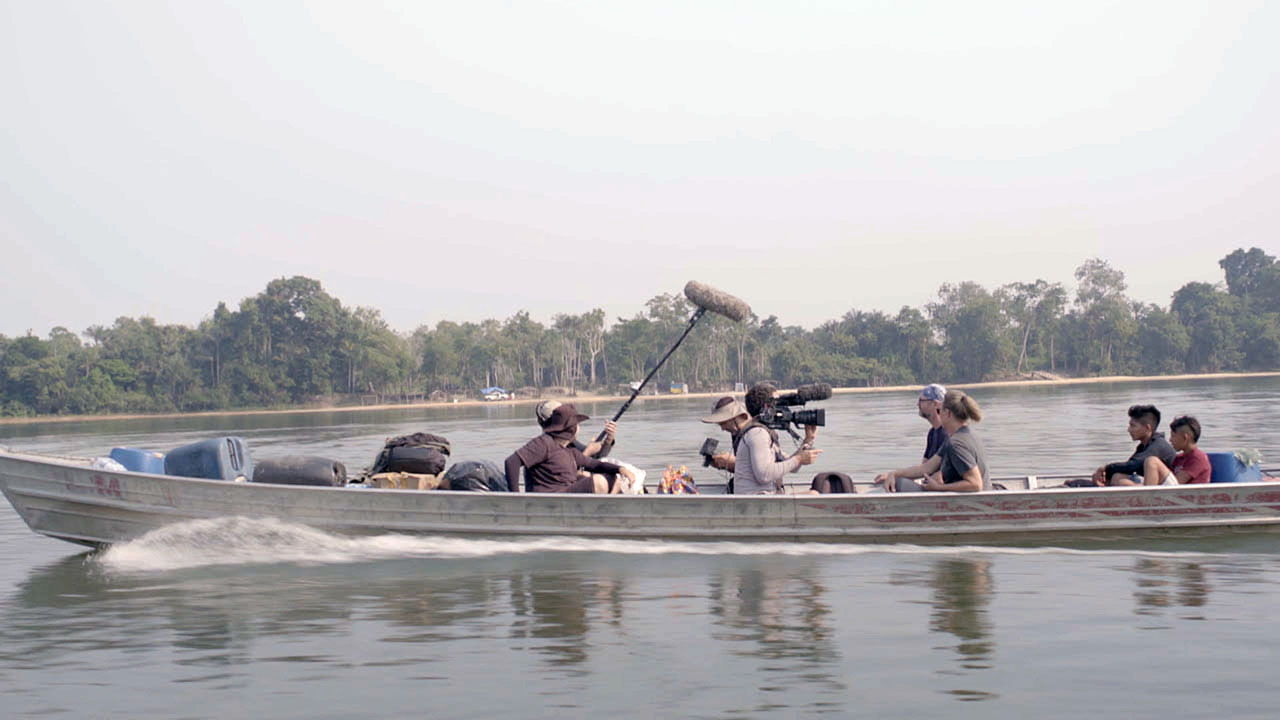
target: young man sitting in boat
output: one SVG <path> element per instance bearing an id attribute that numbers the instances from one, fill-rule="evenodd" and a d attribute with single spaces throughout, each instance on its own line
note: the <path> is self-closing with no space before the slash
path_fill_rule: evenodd
<path id="1" fill-rule="evenodd" d="M 1091 483 L 1096 486 L 1118 486 L 1143 484 L 1144 465 L 1148 457 L 1156 457 L 1166 468 L 1173 463 L 1176 452 L 1162 433 L 1157 430 L 1162 415 L 1154 405 L 1133 405 L 1128 410 L 1128 432 L 1131 438 L 1139 443 L 1134 452 L 1127 461 L 1107 464 L 1096 469 L 1091 476 Z M 1075 486 L 1088 485 L 1079 481 L 1073 481 Z"/>
<path id="2" fill-rule="evenodd" d="M 1169 440 L 1173 448 L 1178 451 L 1171 465 L 1166 465 L 1160 458 L 1153 455 L 1146 458 L 1143 465 L 1144 485 L 1167 485 L 1207 483 L 1211 481 L 1212 471 L 1210 461 L 1206 453 L 1197 447 L 1202 427 L 1196 418 L 1189 416 L 1179 416 L 1170 423 Z"/>
<path id="3" fill-rule="evenodd" d="M 615 479 L 619 474 L 634 483 L 635 477 L 627 468 L 587 457 L 579 450 L 571 446 L 576 437 L 579 424 L 590 417 L 578 413 L 572 404 L 562 404 L 554 409 L 543 429 L 543 433 L 532 439 L 505 460 L 505 473 L 509 491 L 518 491 L 521 466 L 525 471 L 526 492 L 617 493 L 622 489 Z M 580 469 L 601 475 L 579 476 Z"/>
<path id="4" fill-rule="evenodd" d="M 890 471 L 877 476 L 875 482 L 883 485 L 886 492 L 974 492 L 991 488 L 983 444 L 970 429 L 969 423 L 981 421 L 982 413 L 976 401 L 957 389 L 945 392 L 940 415 L 942 426 L 947 431 L 947 438 L 936 455 L 915 466 Z M 914 482 L 915 478 L 923 478 L 921 483 Z"/>
<path id="5" fill-rule="evenodd" d="M 712 415 L 703 418 L 702 422 L 715 423 L 731 435 L 734 454 L 728 458 L 725 454 L 713 456 L 713 462 L 717 467 L 734 471 L 732 494 L 776 494 L 782 490 L 785 476 L 802 466 L 813 463 L 822 451 L 811 447 L 816 434 L 817 426 L 805 426 L 805 440 L 792 456 L 784 456 L 779 446 L 777 432 L 757 419 L 776 394 L 776 388 L 767 383 L 757 383 L 748 392 L 746 405 L 727 397 L 717 401 Z"/>

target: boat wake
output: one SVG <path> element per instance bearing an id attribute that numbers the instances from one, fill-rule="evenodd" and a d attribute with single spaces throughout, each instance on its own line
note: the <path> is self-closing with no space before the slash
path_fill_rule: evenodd
<path id="1" fill-rule="evenodd" d="M 452 560 L 549 553 L 607 553 L 640 556 L 658 555 L 717 556 L 852 556 L 870 554 L 931 555 L 1100 555 L 1205 558 L 1216 554 L 1184 551 L 1136 551 L 1130 548 L 1091 550 L 1046 547 L 1028 548 L 974 546 L 932 547 L 903 544 L 885 545 L 779 542 L 675 541 L 577 538 L 560 536 L 497 539 L 391 534 L 353 537 L 333 534 L 303 525 L 276 520 L 232 517 L 176 523 L 101 552 L 95 559 L 104 572 L 147 573 L 213 566 L 288 564 L 305 565 L 330 565 L 413 558 Z"/>

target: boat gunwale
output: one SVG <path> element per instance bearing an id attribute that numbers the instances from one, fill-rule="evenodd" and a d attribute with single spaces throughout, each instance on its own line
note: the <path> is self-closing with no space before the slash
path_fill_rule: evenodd
<path id="1" fill-rule="evenodd" d="M 815 498 L 864 498 L 882 500 L 889 498 L 920 499 L 921 493 L 874 492 L 813 494 L 800 492 L 748 495 L 720 493 L 665 494 L 656 493 L 628 494 L 485 492 L 439 489 L 377 488 L 359 483 L 335 486 L 243 482 L 152 473 L 128 470 L 111 470 L 91 467 L 92 458 L 50 455 L 13 451 L 0 445 L 0 459 L 6 458 L 105 474 L 142 477 L 161 481 L 202 484 L 212 487 L 239 486 L 275 490 L 286 489 L 308 493 L 320 491 L 349 491 L 420 495 L 424 493 L 462 497 L 514 498 L 518 497 L 559 498 L 593 501 L 607 501 L 661 498 L 769 501 Z M 988 489 L 963 493 L 929 493 L 933 497 L 982 497 L 1061 492 L 1100 491 L 1161 491 L 1273 485 L 1280 488 L 1280 483 L 1264 480 L 1236 482 L 1215 482 L 1194 484 L 1079 487 L 1054 486 L 1019 489 Z M 1058 480 L 1085 478 L 1087 474 L 1065 474 L 1049 475 L 1029 473 L 1025 475 L 991 477 L 991 483 L 1041 479 Z M 786 484 L 786 489 L 808 488 L 804 482 Z M 1263 474 L 1280 473 L 1280 468 L 1262 468 Z M 720 487 L 718 483 L 706 483 L 701 487 Z M 869 485 L 868 480 L 856 484 Z M 646 484 L 646 489 L 657 486 Z"/>

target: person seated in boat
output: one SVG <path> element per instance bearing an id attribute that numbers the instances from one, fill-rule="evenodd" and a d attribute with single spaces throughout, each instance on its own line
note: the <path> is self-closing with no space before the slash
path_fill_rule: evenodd
<path id="1" fill-rule="evenodd" d="M 770 383 L 762 382 L 752 386 L 745 395 L 745 409 L 750 419 L 755 419 L 762 415 L 778 393 L 777 388 Z M 734 472 L 736 464 L 736 453 L 739 443 L 738 432 L 725 428 L 731 435 L 733 452 L 720 453 L 712 456 L 711 463 L 716 468 Z M 805 425 L 804 430 L 804 437 L 801 444 L 801 449 L 814 447 L 818 427 L 813 425 Z M 724 396 L 717 401 L 714 410 L 719 410 L 731 402 L 735 402 L 732 397 Z M 712 422 L 704 417 L 703 422 Z M 777 437 L 774 432 L 775 442 Z"/>
<path id="2" fill-rule="evenodd" d="M 1172 446 L 1177 452 L 1171 465 L 1166 465 L 1158 456 L 1150 455 L 1143 461 L 1143 471 L 1144 485 L 1169 485 L 1210 483 L 1212 474 L 1212 468 L 1207 454 L 1197 446 L 1202 428 L 1196 418 L 1189 416 L 1179 416 L 1172 421 L 1169 427 L 1169 439 Z"/>
<path id="3" fill-rule="evenodd" d="M 520 469 L 524 467 L 526 492 L 619 493 L 622 487 L 615 481 L 619 474 L 634 483 L 635 477 L 627 468 L 588 457 L 572 446 L 580 423 L 590 417 L 578 413 L 572 404 L 561 404 L 552 411 L 542 433 L 511 454 L 505 461 L 505 473 L 509 491 L 518 492 Z M 594 475 L 580 476 L 578 470 L 586 470 Z"/>
<path id="4" fill-rule="evenodd" d="M 1135 451 L 1128 460 L 1098 467 L 1091 476 L 1091 483 L 1096 486 L 1108 486 L 1137 485 L 1145 483 L 1143 475 L 1145 462 L 1148 457 L 1154 457 L 1167 467 L 1173 463 L 1176 451 L 1163 434 L 1157 430 L 1162 415 L 1154 405 L 1133 405 L 1128 410 L 1128 432 L 1131 438 L 1138 442 Z"/>
<path id="5" fill-rule="evenodd" d="M 982 412 L 975 400 L 958 390 L 950 390 L 945 393 L 939 417 L 948 436 L 936 454 L 917 465 L 880 474 L 874 480 L 889 492 L 911 492 L 928 491 L 951 492 L 972 492 L 991 489 L 984 448 L 980 440 L 970 429 L 970 423 L 981 421 Z M 923 482 L 914 482 L 921 477 Z"/>
<path id="6" fill-rule="evenodd" d="M 927 460 L 936 455 L 945 441 L 947 436 L 946 430 L 942 426 L 940 414 L 942 405 L 946 392 L 946 388 L 939 384 L 933 383 L 923 387 L 917 401 L 918 414 L 930 423 L 931 427 L 926 436 L 926 444 L 922 460 Z"/>
<path id="7" fill-rule="evenodd" d="M 822 451 L 810 447 L 817 428 L 806 427 L 806 440 L 792 456 L 784 456 L 779 446 L 777 433 L 759 420 L 757 416 L 777 391 L 772 385 L 761 383 L 751 388 L 747 395 L 747 406 L 727 396 L 718 400 L 711 415 L 703 418 L 703 422 L 718 424 L 724 430 L 730 434 L 734 451 L 732 461 L 716 465 L 734 472 L 731 488 L 732 494 L 776 494 L 782 490 L 785 476 L 803 466 L 813 463 Z M 756 412 L 750 412 L 754 405 Z"/>
<path id="8" fill-rule="evenodd" d="M 593 458 L 601 458 L 609 455 L 615 443 L 617 426 L 614 420 L 606 420 L 604 426 L 605 438 L 601 441 L 593 440 L 586 445 L 575 439 L 571 445 L 582 452 L 585 456 Z M 555 409 L 562 404 L 557 400 L 544 400 L 535 407 L 535 415 L 539 426 L 545 429 Z"/>

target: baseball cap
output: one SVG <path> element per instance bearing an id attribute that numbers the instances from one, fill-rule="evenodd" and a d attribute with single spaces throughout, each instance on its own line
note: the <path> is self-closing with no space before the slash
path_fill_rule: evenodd
<path id="1" fill-rule="evenodd" d="M 545 425 L 550 419 L 555 409 L 561 406 L 561 402 L 554 400 L 544 400 L 536 406 L 535 411 L 537 419 L 540 425 Z"/>
<path id="2" fill-rule="evenodd" d="M 926 386 L 921 390 L 919 398 L 921 399 L 940 402 L 944 400 L 946 392 L 946 388 L 939 384 L 934 383 Z"/>

